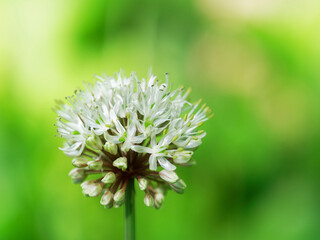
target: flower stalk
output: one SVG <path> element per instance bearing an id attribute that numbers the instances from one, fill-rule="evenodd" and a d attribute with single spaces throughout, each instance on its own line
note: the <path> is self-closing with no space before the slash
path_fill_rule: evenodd
<path id="1" fill-rule="evenodd" d="M 125 199 L 125 240 L 135 240 L 135 195 L 134 182 L 134 178 L 131 178 L 129 181 L 126 192 Z"/>

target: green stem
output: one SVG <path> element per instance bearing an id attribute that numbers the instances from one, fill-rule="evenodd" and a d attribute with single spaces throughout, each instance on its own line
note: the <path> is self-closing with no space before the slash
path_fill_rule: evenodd
<path id="1" fill-rule="evenodd" d="M 134 178 L 131 178 L 129 181 L 126 191 L 125 198 L 125 240 L 135 240 L 135 195 L 134 182 Z"/>

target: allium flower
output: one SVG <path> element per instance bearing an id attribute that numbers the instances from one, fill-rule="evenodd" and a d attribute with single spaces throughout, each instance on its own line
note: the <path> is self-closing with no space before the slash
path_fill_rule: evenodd
<path id="1" fill-rule="evenodd" d="M 190 91 L 182 88 L 171 90 L 168 85 L 168 78 L 162 83 L 152 76 L 147 80 L 139 80 L 134 73 L 129 78 L 120 73 L 113 77 L 98 77 L 99 81 L 94 85 L 86 85 L 85 90 L 76 91 L 74 96 L 66 98 L 67 102 L 58 105 L 56 111 L 59 116 L 57 123 L 58 135 L 66 139 L 65 144 L 61 149 L 67 155 L 73 158 L 72 163 L 75 167 L 69 174 L 75 183 L 80 183 L 84 194 L 91 197 L 101 196 L 100 203 L 107 208 L 118 207 L 123 204 L 129 179 L 136 178 L 140 189 L 145 192 L 144 203 L 148 206 L 161 207 L 167 189 L 171 189 L 178 193 L 183 193 L 186 185 L 175 172 L 177 166 L 192 166 L 193 151 L 201 144 L 202 139 L 206 134 L 203 130 L 197 130 L 209 117 L 211 110 L 204 105 L 200 106 L 200 101 L 193 104 L 186 100 Z M 95 176 L 85 181 L 89 174 Z"/>

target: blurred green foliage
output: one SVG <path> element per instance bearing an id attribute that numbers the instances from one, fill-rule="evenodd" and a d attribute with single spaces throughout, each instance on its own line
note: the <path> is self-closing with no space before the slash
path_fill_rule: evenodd
<path id="1" fill-rule="evenodd" d="M 77 239 L 123 239 L 123 209 L 104 210 L 97 199 L 84 198 L 78 185 L 73 185 L 68 175 L 72 162 L 57 149 L 63 142 L 54 136 L 56 115 L 51 109 L 55 99 L 64 99 L 85 81 L 93 82 L 93 75 L 105 72 L 112 74 L 122 68 L 128 73 L 135 70 L 140 77 L 146 76 L 149 68 L 162 79 L 167 71 L 174 86 L 184 85 L 193 87 L 193 99 L 203 98 L 216 114 L 204 127 L 208 135 L 195 155 L 196 167 L 177 170 L 189 186 L 183 196 L 169 192 L 163 208 L 157 211 L 143 206 L 143 194 L 137 193 L 137 239 L 186 239 L 307 240 L 320 239 L 319 149 L 320 141 L 320 106 L 319 102 L 320 86 L 320 31 L 320 2 L 316 0 L 299 1 L 279 0 L 198 0 L 156 1 L 138 0 L 96 1 L 0 0 L 0 171 L 1 192 L 0 205 L 0 239 Z"/>

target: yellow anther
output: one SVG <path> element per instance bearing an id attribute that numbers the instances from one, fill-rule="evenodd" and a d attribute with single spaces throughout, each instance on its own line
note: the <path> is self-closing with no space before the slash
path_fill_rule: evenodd
<path id="1" fill-rule="evenodd" d="M 176 141 L 178 139 L 178 135 L 177 135 L 173 137 L 172 142 Z"/>
<path id="2" fill-rule="evenodd" d="M 201 122 L 196 125 L 199 127 L 205 122 Z"/>
<path id="3" fill-rule="evenodd" d="M 206 107 L 206 103 L 202 105 L 200 109 L 202 110 Z"/>

